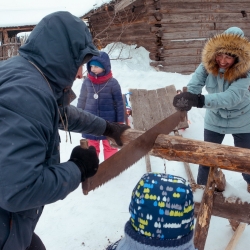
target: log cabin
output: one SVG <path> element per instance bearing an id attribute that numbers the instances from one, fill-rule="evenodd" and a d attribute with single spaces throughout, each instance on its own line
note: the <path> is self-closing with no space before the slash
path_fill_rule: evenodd
<path id="1" fill-rule="evenodd" d="M 201 62 L 201 53 L 206 40 L 216 34 L 221 33 L 228 28 L 235 25 L 244 31 L 246 37 L 250 38 L 250 9 L 249 0 L 114 0 L 104 4 L 98 8 L 94 8 L 80 18 L 87 22 L 93 37 L 95 45 L 100 49 L 110 43 L 121 42 L 128 45 L 135 44 L 139 47 L 142 46 L 150 52 L 151 65 L 161 71 L 170 72 L 175 72 L 183 74 L 191 74 Z"/>

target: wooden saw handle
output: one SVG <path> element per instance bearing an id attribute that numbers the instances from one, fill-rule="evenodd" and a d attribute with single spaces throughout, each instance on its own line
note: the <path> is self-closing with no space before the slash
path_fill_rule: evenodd
<path id="1" fill-rule="evenodd" d="M 84 195 L 88 195 L 89 185 L 89 180 L 87 179 L 83 182 L 82 183 L 82 190 Z M 80 143 L 81 148 L 86 149 L 90 148 L 88 147 L 88 143 L 87 139 L 82 139 L 81 138 Z"/>

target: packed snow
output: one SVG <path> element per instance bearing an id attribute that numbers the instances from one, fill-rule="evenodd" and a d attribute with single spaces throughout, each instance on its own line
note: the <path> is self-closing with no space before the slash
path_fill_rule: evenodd
<path id="1" fill-rule="evenodd" d="M 140 178 L 146 171 L 145 160 L 142 159 L 120 175 L 96 190 L 92 191 L 86 196 L 82 193 L 81 186 L 69 195 L 63 200 L 46 206 L 35 231 L 42 238 L 48 250 L 60 250 L 64 249 L 73 250 L 103 250 L 112 242 L 114 242 L 123 236 L 123 229 L 126 222 L 130 216 L 128 210 L 132 190 Z M 192 75 L 183 75 L 176 73 L 168 73 L 156 71 L 156 69 L 150 66 L 149 52 L 142 47 L 136 48 L 136 45 L 130 46 L 118 43 L 109 45 L 103 50 L 110 54 L 113 75 L 119 82 L 124 94 L 128 93 L 130 88 L 147 89 L 155 89 L 174 84 L 176 89 L 180 89 L 187 84 Z M 205 250 L 224 250 L 229 242 L 234 232 L 231 228 L 227 219 L 212 216 L 211 222 Z M 246 190 L 246 183 L 243 179 L 240 173 L 222 170 L 226 176 L 227 183 L 226 190 L 222 193 L 226 197 L 238 197 L 243 201 L 250 202 L 250 195 Z M 194 108 L 187 113 L 190 123 L 188 129 L 178 131 L 186 138 L 203 140 L 203 125 L 205 109 L 200 109 Z M 187 178 L 183 163 L 170 161 L 150 156 L 153 172 L 164 172 L 172 174 L 181 176 Z M 73 148 L 78 145 L 81 138 L 80 134 L 72 133 L 72 144 L 66 141 L 66 136 L 64 131 L 60 131 L 61 139 L 61 158 L 62 162 L 67 161 Z M 248 238 L 250 231 L 249 227 L 246 227 L 235 249 L 238 250 L 248 249 Z M 73 87 L 74 91 L 78 96 L 80 91 L 82 80 L 75 80 Z M 223 144 L 233 146 L 233 140 L 231 135 L 226 135 Z M 197 176 L 198 165 L 194 164 L 190 164 L 194 176 Z M 201 200 L 202 193 L 197 193 L 194 198 L 197 202 Z M 99 161 L 103 161 L 103 156 L 101 153 Z M 77 99 L 72 104 L 76 105 Z"/>

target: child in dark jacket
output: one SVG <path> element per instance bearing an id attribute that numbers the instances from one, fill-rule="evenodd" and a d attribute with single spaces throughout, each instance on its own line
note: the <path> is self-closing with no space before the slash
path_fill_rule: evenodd
<path id="1" fill-rule="evenodd" d="M 115 122 L 124 123 L 124 107 L 121 89 L 119 84 L 117 80 L 112 77 L 110 59 L 107 53 L 103 52 L 100 52 L 100 56 L 94 56 L 87 64 L 88 76 L 83 82 L 80 94 L 78 101 L 77 107 L 89 112 L 106 120 L 110 122 Z M 88 144 L 95 147 L 98 155 L 99 155 L 100 151 L 100 141 L 102 140 L 104 152 L 104 161 L 118 151 L 117 149 L 111 147 L 106 137 L 102 136 L 97 137 L 89 134 L 82 134 L 82 137 L 88 139 Z"/>
<path id="2" fill-rule="evenodd" d="M 193 193 L 188 183 L 184 178 L 162 173 L 147 173 L 142 176 L 132 192 L 131 201 L 129 207 L 130 217 L 129 221 L 125 224 L 125 234 L 122 239 L 110 245 L 106 250 L 133 250 L 131 249 L 141 250 L 195 250 L 193 241 L 194 217 L 194 210 Z"/>

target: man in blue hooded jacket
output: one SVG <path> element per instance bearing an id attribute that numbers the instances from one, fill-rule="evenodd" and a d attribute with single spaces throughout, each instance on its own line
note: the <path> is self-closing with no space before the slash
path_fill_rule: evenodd
<path id="1" fill-rule="evenodd" d="M 78 187 L 81 182 L 92 176 L 97 172 L 99 162 L 94 148 L 83 149 L 79 146 L 74 148 L 68 162 L 60 163 L 59 154 L 59 137 L 58 128 L 81 133 L 88 133 L 96 135 L 105 135 L 114 138 L 118 145 L 122 145 L 120 138 L 121 133 L 129 127 L 125 125 L 107 122 L 103 119 L 70 105 L 72 93 L 71 87 L 81 68 L 93 55 L 98 55 L 98 51 L 93 44 L 91 36 L 83 21 L 67 12 L 55 12 L 43 18 L 31 33 L 28 40 L 19 50 L 20 55 L 0 63 L 0 70 L 0 195 L 0 249 L 5 250 L 46 249 L 40 239 L 34 232 L 35 227 L 43 210 L 44 205 L 63 199 Z"/>

